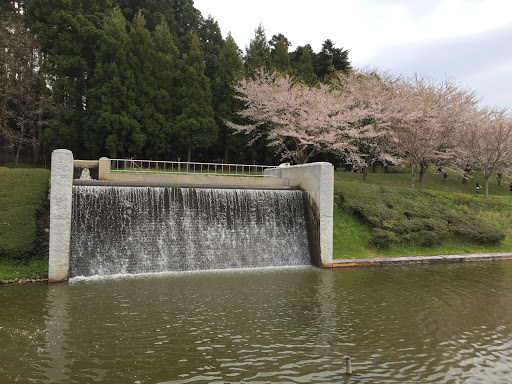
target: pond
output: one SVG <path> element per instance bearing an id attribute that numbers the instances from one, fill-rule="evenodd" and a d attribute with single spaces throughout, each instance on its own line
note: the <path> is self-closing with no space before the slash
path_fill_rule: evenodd
<path id="1" fill-rule="evenodd" d="M 398 383 L 426 382 L 441 383 L 509 383 L 512 372 L 512 262 L 499 262 L 370 269 L 324 270 L 308 267 L 158 275 L 102 279 L 76 280 L 65 284 L 0 286 L 0 376 L 4 382 L 41 383 L 237 383 L 241 382 L 264 383 Z M 352 356 L 353 376 L 345 376 L 345 355 Z"/>

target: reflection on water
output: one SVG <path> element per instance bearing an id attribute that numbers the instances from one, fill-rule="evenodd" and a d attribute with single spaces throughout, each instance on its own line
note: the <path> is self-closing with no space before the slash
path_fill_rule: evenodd
<path id="1" fill-rule="evenodd" d="M 359 270 L 277 269 L 227 272 L 189 273 L 134 278 L 79 281 L 70 284 L 10 286 L 0 287 L 1 310 L 0 315 L 0 375 L 7 382 L 59 383 L 102 383 L 287 382 L 297 383 L 324 382 L 368 383 L 425 382 L 445 383 L 476 382 L 508 383 L 512 374 L 512 262 Z M 351 355 L 355 376 L 344 376 L 344 355 Z"/>

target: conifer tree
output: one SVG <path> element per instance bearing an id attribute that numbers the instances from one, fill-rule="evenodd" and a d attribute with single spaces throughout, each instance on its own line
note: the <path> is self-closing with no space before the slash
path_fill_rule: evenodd
<path id="1" fill-rule="evenodd" d="M 101 30 L 96 66 L 92 81 L 92 87 L 88 93 L 89 106 L 86 130 L 86 144 L 91 152 L 91 156 L 100 156 L 107 155 L 115 157 L 122 156 L 132 156 L 141 151 L 145 141 L 145 137 L 136 118 L 140 113 L 136 103 L 136 82 L 134 74 L 129 62 L 130 38 L 126 29 L 127 22 L 120 10 L 117 8 L 107 14 Z"/>
<path id="2" fill-rule="evenodd" d="M 129 35 L 131 44 L 130 43 L 129 63 L 135 79 L 135 105 L 133 109 L 136 113 L 135 117 L 139 124 L 146 138 L 145 145 L 145 151 L 147 155 L 157 157 L 162 150 L 163 143 L 162 126 L 163 116 L 155 109 L 155 101 L 157 90 L 157 84 L 153 67 L 155 63 L 156 53 L 150 33 L 145 27 L 145 19 L 140 10 L 135 17 L 131 26 Z"/>
<path id="3" fill-rule="evenodd" d="M 250 42 L 249 47 L 246 47 L 246 55 L 245 62 L 246 74 L 252 76 L 258 68 L 263 68 L 270 71 L 271 66 L 271 62 L 270 47 L 267 41 L 264 28 L 261 23 L 255 30 L 255 37 Z"/>
<path id="4" fill-rule="evenodd" d="M 198 33 L 200 24 L 200 12 L 194 7 L 193 0 L 169 0 L 172 5 L 172 19 L 168 21 L 170 30 L 177 39 L 176 44 L 180 52 L 188 52 L 192 39 L 192 35 Z"/>
<path id="5" fill-rule="evenodd" d="M 192 151 L 209 147 L 217 137 L 217 129 L 211 104 L 212 96 L 208 77 L 204 74 L 205 66 L 198 36 L 193 34 L 188 54 L 184 56 L 184 67 L 182 73 L 179 96 L 179 109 L 180 113 L 177 117 L 175 126 L 177 131 L 177 136 L 186 149 L 187 155 L 187 161 L 191 161 Z"/>
<path id="6" fill-rule="evenodd" d="M 202 21 L 199 31 L 199 37 L 203 47 L 205 66 L 206 64 L 205 75 L 209 77 L 210 81 L 213 80 L 215 68 L 215 62 L 224 43 L 219 25 L 216 20 L 209 16 L 208 18 Z"/>
<path id="7" fill-rule="evenodd" d="M 300 52 L 298 56 L 299 57 L 298 62 L 295 67 L 295 72 L 296 76 L 306 84 L 312 86 L 318 83 L 318 78 L 315 73 L 312 63 L 312 57 L 313 51 L 308 43 L 305 47 L 299 47 L 295 52 Z"/>
<path id="8" fill-rule="evenodd" d="M 342 48 L 335 48 L 335 44 L 328 38 L 323 44 L 320 52 L 316 55 L 315 62 L 313 63 L 317 77 L 323 82 L 327 82 L 336 71 L 340 71 L 347 72 L 351 67 L 348 57 L 349 51 Z"/>
<path id="9" fill-rule="evenodd" d="M 178 69 L 183 67 L 183 63 L 181 65 L 179 52 L 175 44 L 171 33 L 165 19 L 162 19 L 161 23 L 157 26 L 153 34 L 153 38 L 155 50 L 154 75 L 155 80 L 158 87 L 156 92 L 154 105 L 158 115 L 158 123 L 160 126 L 157 137 L 149 141 L 153 142 L 158 145 L 159 151 L 168 154 L 172 153 L 174 140 L 173 133 L 173 127 L 178 110 L 177 99 L 178 83 L 180 76 Z"/>
<path id="10" fill-rule="evenodd" d="M 290 57 L 288 49 L 291 44 L 285 36 L 281 34 L 277 35 L 274 35 L 271 41 L 270 40 L 270 45 L 273 47 L 271 51 L 272 66 L 279 71 L 284 73 L 290 71 Z"/>
<path id="11" fill-rule="evenodd" d="M 241 109 L 242 103 L 236 98 L 235 87 L 243 75 L 243 64 L 240 51 L 231 35 L 229 33 L 216 61 L 214 80 L 212 84 L 213 94 L 213 105 L 215 112 L 216 120 L 219 127 L 219 143 L 222 151 L 224 162 L 227 163 L 229 152 L 234 150 L 231 144 L 235 139 L 232 134 L 234 131 L 225 124 L 226 121 L 236 121 L 237 117 L 236 112 Z"/>
<path id="12" fill-rule="evenodd" d="M 37 37 L 37 41 L 41 48 L 44 59 L 41 63 L 51 89 L 54 101 L 61 106 L 61 111 L 56 120 L 49 128 L 45 134 L 52 147 L 64 146 L 79 154 L 83 146 L 82 140 L 83 120 L 88 102 L 86 94 L 91 85 L 90 83 L 96 60 L 95 55 L 99 38 L 98 28 L 101 23 L 105 10 L 112 6 L 112 0 L 91 0 L 85 4 L 81 1 L 51 0 L 27 2 L 25 17 L 28 24 Z"/>

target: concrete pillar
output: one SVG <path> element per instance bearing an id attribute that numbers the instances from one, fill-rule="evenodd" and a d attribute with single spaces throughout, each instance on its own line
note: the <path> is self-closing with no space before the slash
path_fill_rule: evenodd
<path id="1" fill-rule="evenodd" d="M 110 177 L 111 170 L 111 166 L 110 159 L 106 157 L 102 157 L 99 159 L 98 172 L 99 172 L 98 177 L 99 180 L 110 180 L 109 175 Z"/>
<path id="2" fill-rule="evenodd" d="M 54 282 L 67 280 L 69 273 L 72 202 L 73 164 L 73 155 L 71 151 L 64 149 L 57 149 L 52 153 L 51 170 L 50 221 L 49 260 L 49 270 L 48 275 L 49 281 Z"/>
<path id="3" fill-rule="evenodd" d="M 333 241 L 333 199 L 334 177 L 334 168 L 332 164 L 325 162 L 307 164 L 292 166 L 284 166 L 265 170 L 265 175 L 290 179 L 290 185 L 296 184 L 308 193 L 311 203 L 314 205 L 319 217 L 319 236 L 320 260 L 322 265 L 327 267 L 332 265 Z"/>

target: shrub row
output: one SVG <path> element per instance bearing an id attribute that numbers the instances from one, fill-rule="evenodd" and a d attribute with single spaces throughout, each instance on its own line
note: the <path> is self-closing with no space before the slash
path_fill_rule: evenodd
<path id="1" fill-rule="evenodd" d="M 48 194 L 49 171 L 44 169 L 18 169 L 0 168 L 0 214 L 0 260 L 26 261 L 47 256 L 48 238 L 48 213 L 49 209 Z"/>
<path id="2" fill-rule="evenodd" d="M 373 234 L 372 243 L 379 248 L 387 248 L 400 243 L 415 246 L 427 246 L 440 245 L 448 238 L 457 237 L 463 241 L 479 244 L 494 244 L 500 242 L 506 235 L 490 224 L 482 220 L 476 215 L 479 199 L 463 194 L 454 194 L 450 195 L 436 191 L 422 191 L 403 188 L 394 188 L 356 183 L 344 183 L 338 191 L 338 196 L 344 208 L 349 212 L 357 216 L 372 227 Z"/>

